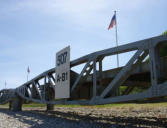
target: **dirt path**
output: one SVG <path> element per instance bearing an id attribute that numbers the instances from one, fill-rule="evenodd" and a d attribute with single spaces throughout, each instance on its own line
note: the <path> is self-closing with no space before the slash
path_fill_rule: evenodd
<path id="1" fill-rule="evenodd" d="M 136 107 L 122 108 L 117 107 L 111 108 L 101 108 L 81 107 L 77 107 L 73 108 L 69 107 L 55 107 L 54 111 L 47 112 L 42 108 L 26 108 L 21 112 L 13 112 L 6 110 L 8 109 L 2 108 L 0 110 L 0 127 L 3 128 L 9 128 L 7 127 L 14 128 L 48 128 L 114 128 L 119 127 L 117 128 L 124 127 L 158 127 L 163 128 L 167 127 L 167 107 L 146 108 L 140 107 L 134 108 Z"/>

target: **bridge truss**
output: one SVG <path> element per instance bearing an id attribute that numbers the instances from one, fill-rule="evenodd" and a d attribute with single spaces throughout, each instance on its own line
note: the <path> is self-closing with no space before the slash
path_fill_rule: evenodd
<path id="1" fill-rule="evenodd" d="M 0 91 L 0 103 L 2 104 L 10 101 L 12 107 L 13 101 L 18 102 L 19 100 L 20 107 L 22 103 L 36 102 L 50 105 L 55 104 L 87 104 L 91 105 L 98 104 L 107 104 L 111 103 L 131 101 L 149 98 L 167 96 L 167 81 L 166 83 L 167 75 L 167 71 L 166 64 L 167 66 L 167 61 L 166 57 L 162 57 L 160 53 L 162 48 L 164 48 L 165 44 L 167 45 L 167 36 L 159 36 L 131 43 L 117 47 L 107 49 L 100 51 L 95 52 L 82 57 L 75 60 L 71 61 L 70 65 L 71 69 L 70 88 L 70 98 L 66 99 L 55 99 L 54 97 L 55 93 L 54 89 L 56 84 L 55 81 L 55 67 L 41 74 L 29 81 L 20 86 L 15 89 L 8 89 Z M 103 62 L 106 57 L 128 52 L 132 51 L 136 52 L 134 54 L 125 65 L 125 66 L 117 68 L 104 71 L 103 68 Z M 82 64 L 84 64 L 83 70 L 79 73 L 72 70 L 72 68 Z M 143 91 L 139 93 L 134 93 L 135 88 L 142 88 Z"/>

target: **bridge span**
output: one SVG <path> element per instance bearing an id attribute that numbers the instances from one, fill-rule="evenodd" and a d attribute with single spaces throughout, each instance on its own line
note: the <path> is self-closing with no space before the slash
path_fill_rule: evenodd
<path id="1" fill-rule="evenodd" d="M 21 110 L 22 104 L 26 103 L 35 102 L 40 103 L 47 104 L 47 109 L 52 110 L 54 104 L 86 104 L 90 105 L 99 104 L 105 104 L 121 102 L 133 101 L 157 97 L 162 97 L 167 96 L 167 57 L 161 55 L 161 51 L 167 46 L 167 36 L 159 36 L 147 39 L 138 41 L 124 45 L 95 52 L 82 57 L 77 59 L 70 62 L 70 98 L 60 99 L 55 99 L 55 88 L 56 84 L 55 75 L 55 68 L 50 69 L 42 73 L 31 80 L 18 87 L 14 89 L 4 89 L 0 91 L 0 104 L 4 104 L 9 102 L 9 109 L 14 111 Z M 103 62 L 105 57 L 128 52 L 132 51 L 136 52 L 134 54 L 123 67 L 115 68 L 116 69 L 103 70 Z M 72 70 L 72 68 L 82 64 L 84 64 L 83 70 L 79 73 Z"/>

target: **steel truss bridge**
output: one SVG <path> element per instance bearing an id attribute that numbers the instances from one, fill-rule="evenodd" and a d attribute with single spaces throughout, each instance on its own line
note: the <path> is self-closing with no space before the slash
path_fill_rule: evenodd
<path id="1" fill-rule="evenodd" d="M 90 105 L 99 104 L 106 104 L 120 102 L 133 101 L 150 98 L 167 96 L 167 57 L 159 55 L 161 50 L 167 43 L 167 36 L 159 36 L 131 43 L 117 47 L 107 49 L 100 51 L 95 52 L 82 57 L 77 59 L 70 62 L 71 71 L 70 82 L 70 98 L 66 99 L 54 99 L 55 93 L 54 87 L 56 86 L 55 79 L 55 68 L 50 69 L 42 73 L 36 77 L 20 86 L 14 89 L 4 89 L 0 91 L 0 104 L 4 104 L 9 102 L 9 108 L 14 111 L 15 110 L 21 110 L 22 104 L 26 103 L 35 102 L 47 104 L 47 109 L 49 110 L 53 109 L 53 104 L 86 104 Z M 132 51 L 136 52 L 134 54 L 123 67 L 116 68 L 103 71 L 103 62 L 105 57 L 128 52 Z M 72 68 L 82 64 L 84 64 L 83 70 L 79 73 L 72 70 Z M 142 88 L 143 92 L 134 93 L 135 88 Z"/>

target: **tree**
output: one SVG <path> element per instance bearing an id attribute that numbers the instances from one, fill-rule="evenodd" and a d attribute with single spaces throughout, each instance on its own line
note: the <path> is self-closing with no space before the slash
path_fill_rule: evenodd
<path id="1" fill-rule="evenodd" d="M 163 56 L 167 56 L 167 44 L 164 44 L 162 48 L 160 50 L 160 56 L 162 57 Z M 166 31 L 161 34 L 163 35 L 167 35 L 167 29 Z"/>
<path id="2" fill-rule="evenodd" d="M 167 35 L 167 29 L 166 31 L 161 34 L 163 35 Z"/>

